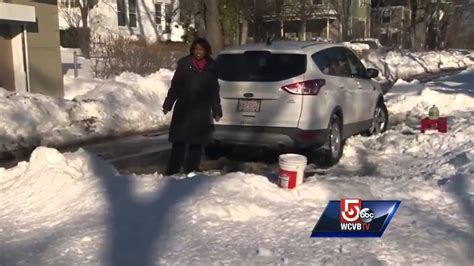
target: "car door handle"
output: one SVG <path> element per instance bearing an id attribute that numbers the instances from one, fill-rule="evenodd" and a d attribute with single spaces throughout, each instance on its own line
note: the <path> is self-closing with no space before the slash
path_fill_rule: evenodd
<path id="1" fill-rule="evenodd" d="M 346 87 L 342 86 L 337 87 L 340 89 L 344 89 Z"/>

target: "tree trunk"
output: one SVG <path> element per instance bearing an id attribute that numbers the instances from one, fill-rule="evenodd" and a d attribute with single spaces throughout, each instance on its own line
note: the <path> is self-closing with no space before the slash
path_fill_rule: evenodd
<path id="1" fill-rule="evenodd" d="M 90 58 L 90 32 L 89 28 L 88 23 L 89 8 L 86 6 L 80 8 L 82 24 L 82 27 L 78 29 L 79 33 L 79 46 L 81 50 L 82 54 L 85 58 Z"/>
<path id="2" fill-rule="evenodd" d="M 242 19 L 242 20 L 240 36 L 240 44 L 242 44 L 242 45 L 247 43 L 248 35 L 248 20 L 245 18 Z"/>
<path id="3" fill-rule="evenodd" d="M 341 26 L 341 40 L 339 41 L 347 41 L 348 37 L 349 25 L 349 19 L 346 17 L 342 17 L 340 23 L 341 23 L 340 28 Z"/>
<path id="4" fill-rule="evenodd" d="M 303 19 L 301 22 L 301 41 L 306 41 L 306 19 Z"/>
<path id="5" fill-rule="evenodd" d="M 219 4 L 218 0 L 206 0 L 206 36 L 216 54 L 223 48 L 223 36 L 221 27 L 220 23 L 219 12 Z"/>
<path id="6" fill-rule="evenodd" d="M 411 10 L 410 23 L 410 31 L 409 29 L 410 36 L 410 48 L 413 49 L 418 50 L 417 42 L 416 42 L 417 22 L 416 17 L 417 19 L 417 8 L 418 10 L 417 1 L 415 0 L 409 0 L 408 4 Z"/>
<path id="7" fill-rule="evenodd" d="M 440 50 L 441 42 L 441 29 L 440 25 L 441 21 L 440 22 L 441 15 L 440 17 L 441 11 L 441 0 L 437 0 L 436 9 L 436 29 L 435 34 L 436 32 L 435 39 L 435 50 Z"/>
<path id="8" fill-rule="evenodd" d="M 205 6 L 202 1 L 194 1 L 193 4 L 193 14 L 195 25 L 196 30 L 199 37 L 204 37 L 206 34 L 206 21 L 205 16 L 206 10 Z"/>
<path id="9" fill-rule="evenodd" d="M 347 41 L 349 37 L 349 26 L 351 15 L 351 9 L 352 1 L 350 0 L 344 0 L 346 1 L 341 1 L 341 9 L 343 9 L 338 12 L 340 12 L 341 22 L 341 33 L 342 41 Z"/>

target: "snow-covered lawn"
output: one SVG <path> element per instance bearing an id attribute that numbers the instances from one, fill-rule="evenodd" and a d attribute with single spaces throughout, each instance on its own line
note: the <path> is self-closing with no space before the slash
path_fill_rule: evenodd
<path id="1" fill-rule="evenodd" d="M 300 186 L 291 191 L 277 188 L 271 177 L 242 173 L 231 173 L 223 176 L 212 172 L 200 174 L 191 178 L 167 177 L 161 175 L 121 176 L 109 165 L 84 151 L 62 154 L 55 150 L 42 147 L 35 150 L 30 160 L 8 170 L 0 169 L 0 265 L 94 265 L 106 263 L 110 265 L 150 265 L 159 264 L 186 265 L 251 265 L 268 264 L 307 265 L 312 264 L 357 265 L 472 265 L 474 245 L 474 102 L 473 93 L 474 71 L 470 70 L 453 77 L 438 80 L 427 84 L 398 82 L 388 96 L 388 108 L 396 118 L 389 131 L 382 135 L 368 138 L 358 136 L 348 139 L 343 159 L 337 166 L 310 177 Z M 370 199 L 398 199 L 403 202 L 381 239 L 313 239 L 309 237 L 328 200 L 344 197 Z M 445 134 L 420 134 L 416 128 L 419 119 L 432 104 L 438 104 L 442 115 L 449 116 L 449 132 Z"/>

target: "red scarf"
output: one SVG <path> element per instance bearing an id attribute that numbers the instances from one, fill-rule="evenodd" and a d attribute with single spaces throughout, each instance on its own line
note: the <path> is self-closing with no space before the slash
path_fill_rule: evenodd
<path id="1" fill-rule="evenodd" d="M 200 60 L 197 60 L 194 56 L 192 60 L 193 65 L 198 72 L 202 72 L 206 66 L 207 64 L 207 60 L 208 59 L 204 58 Z"/>

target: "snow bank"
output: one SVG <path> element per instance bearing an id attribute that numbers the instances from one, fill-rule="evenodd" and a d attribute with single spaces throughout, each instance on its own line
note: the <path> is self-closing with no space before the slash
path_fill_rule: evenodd
<path id="1" fill-rule="evenodd" d="M 359 53 L 370 50 L 370 46 L 367 44 L 363 43 L 359 43 L 343 42 L 344 45 L 353 50 Z"/>
<path id="2" fill-rule="evenodd" d="M 124 73 L 112 80 L 87 79 L 83 78 L 73 79 L 65 78 L 67 90 L 67 99 L 59 99 L 37 94 L 2 92 L 0 96 L 0 151 L 11 151 L 23 146 L 28 147 L 43 145 L 59 145 L 84 140 L 95 137 L 118 135 L 129 132 L 138 132 L 160 127 L 169 123 L 169 116 L 164 116 L 161 112 L 161 107 L 167 92 L 172 75 L 172 70 L 162 70 L 145 78 L 135 74 Z"/>
<path id="3" fill-rule="evenodd" d="M 379 70 L 381 75 L 389 81 L 394 82 L 398 79 L 412 79 L 418 75 L 429 73 L 435 73 L 449 69 L 460 69 L 473 66 L 474 64 L 474 54 L 466 55 L 466 52 L 453 50 L 454 51 L 441 51 L 423 52 L 415 53 L 403 51 L 389 51 L 386 55 L 382 55 L 375 53 L 370 53 L 362 60 L 367 67 L 375 68 Z"/>
<path id="4" fill-rule="evenodd" d="M 452 81 L 449 77 L 436 80 L 436 81 L 423 84 L 418 81 L 406 82 L 400 80 L 396 82 L 391 90 L 386 96 L 388 109 L 392 113 L 396 115 L 402 114 L 417 117 L 426 116 L 430 107 L 435 104 L 440 110 L 440 115 L 445 116 L 450 114 L 454 115 L 458 112 L 474 112 L 474 87 L 470 79 Z M 469 77 L 474 75 L 474 70 L 467 70 L 460 73 L 458 76 L 463 77 Z"/>
<path id="5" fill-rule="evenodd" d="M 49 220 L 51 225 L 60 224 L 74 216 L 75 212 L 94 211 L 90 203 L 98 199 L 102 195 L 95 181 L 91 161 L 93 157 L 82 150 L 73 154 L 64 155 L 53 149 L 43 147 L 39 147 L 32 154 L 29 162 L 21 162 L 14 168 L 6 170 L 0 167 L 0 186 L 2 205 L 2 213 L 6 219 L 11 218 L 15 213 L 15 223 L 20 224 L 32 221 L 40 221 Z M 78 201 L 82 194 L 88 196 Z"/>
<path id="6" fill-rule="evenodd" d="M 73 78 L 75 77 L 66 74 L 63 78 L 64 86 L 64 98 L 68 100 L 72 100 L 77 96 L 83 95 L 94 89 L 98 86 L 105 83 L 106 81 L 100 79 L 86 78 L 80 76 L 77 78 Z"/>
<path id="7" fill-rule="evenodd" d="M 0 97 L 5 95 L 8 94 L 8 91 L 2 87 L 0 87 Z"/>
<path id="8" fill-rule="evenodd" d="M 382 136 L 369 138 L 357 137 L 349 139 L 342 162 L 325 173 L 310 177 L 300 186 L 290 191 L 281 189 L 273 182 L 275 177 L 241 173 L 233 173 L 222 176 L 197 175 L 191 178 L 165 177 L 159 175 L 121 176 L 109 165 L 84 151 L 62 154 L 53 149 L 41 147 L 35 150 L 30 160 L 8 170 L 0 169 L 0 205 L 1 226 L 5 233 L 0 234 L 5 264 L 30 265 L 45 261 L 49 264 L 102 264 L 132 261 L 140 265 L 147 264 L 209 265 L 218 263 L 231 264 L 285 264 L 300 265 L 317 264 L 328 261 L 339 265 L 372 262 L 392 264 L 402 263 L 439 264 L 451 263 L 465 266 L 470 260 L 469 232 L 471 228 L 459 199 L 472 192 L 473 180 L 468 178 L 474 171 L 474 144 L 469 138 L 474 132 L 474 125 L 460 122 L 446 135 L 405 135 L 398 131 L 391 131 Z M 309 239 L 310 233 L 328 201 L 345 197 L 372 199 L 401 199 L 402 205 L 389 226 L 382 239 L 331 239 L 331 245 L 324 239 Z M 55 242 L 43 244 L 53 234 Z M 29 244 L 41 247 L 45 249 L 27 248 Z"/>

